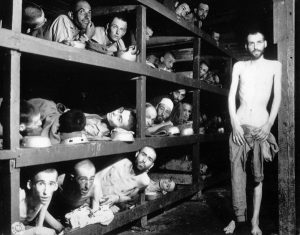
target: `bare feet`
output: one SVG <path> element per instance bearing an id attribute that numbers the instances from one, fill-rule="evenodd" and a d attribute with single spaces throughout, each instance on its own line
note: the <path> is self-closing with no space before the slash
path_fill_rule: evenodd
<path id="1" fill-rule="evenodd" d="M 254 235 L 262 235 L 262 232 L 259 227 L 259 223 L 257 222 L 252 221 L 252 223 L 251 221 L 252 227 L 251 234 Z"/>
<path id="2" fill-rule="evenodd" d="M 235 221 L 233 219 L 224 229 L 225 234 L 232 234 L 234 231 L 236 227 Z"/>

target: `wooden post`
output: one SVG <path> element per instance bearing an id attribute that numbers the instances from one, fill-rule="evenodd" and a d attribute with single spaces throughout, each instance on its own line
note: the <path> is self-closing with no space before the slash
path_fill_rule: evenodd
<path id="1" fill-rule="evenodd" d="M 145 76 L 141 76 L 136 82 L 136 102 L 137 122 L 137 126 L 136 133 L 137 137 L 144 138 L 145 136 L 145 125 L 146 127 L 145 118 L 145 113 L 146 91 L 146 78 Z M 143 63 L 145 63 L 146 59 L 146 8 L 143 6 L 139 6 L 137 7 L 136 22 L 137 28 L 136 37 L 137 47 L 140 52 L 140 53 L 138 57 L 138 62 Z"/>
<path id="2" fill-rule="evenodd" d="M 200 165 L 200 145 L 199 140 L 197 143 L 193 145 L 193 158 L 192 165 L 193 183 L 199 183 Z M 193 95 L 193 126 L 194 132 L 195 134 L 199 134 L 199 120 L 200 98 L 200 90 L 198 89 L 199 90 L 194 90 Z M 197 38 L 194 39 L 194 47 L 193 45 L 194 50 L 193 57 L 193 79 L 199 79 L 200 72 L 199 71 L 200 59 L 201 43 L 201 39 L 197 37 Z"/>
<path id="3" fill-rule="evenodd" d="M 3 148 L 13 150 L 19 147 L 19 126 L 20 94 L 20 52 L 12 50 L 10 50 L 5 59 L 6 67 L 5 65 L 3 90 L 4 98 L 3 105 L 5 114 L 5 118 L 3 121 Z M 15 168 L 15 160 L 10 160 L 1 162 L 1 166 L 4 173 L 1 172 L 2 176 L 0 180 L 0 184 L 3 185 L 3 195 L 1 198 L 1 202 L 3 206 L 3 210 L 1 211 L 3 224 L 1 229 L 4 234 L 11 234 L 11 224 L 19 220 L 19 199 L 20 177 L 20 169 Z M 3 21 L 3 26 L 17 32 L 21 32 L 22 0 L 15 0 L 9 1 L 6 8 L 9 15 Z"/>
<path id="4" fill-rule="evenodd" d="M 295 63 L 295 56 L 294 52 L 295 48 L 295 0 L 274 0 L 273 3 L 274 15 L 274 40 L 278 45 L 278 58 L 282 65 L 282 102 L 278 117 L 278 135 L 280 151 L 278 157 L 278 170 L 279 210 L 279 235 L 292 235 L 296 234 L 295 190 L 295 112 Z"/>
<path id="5" fill-rule="evenodd" d="M 11 225 L 15 222 L 19 222 L 19 198 L 20 176 L 20 169 L 15 167 L 15 160 L 9 160 L 1 163 L 1 181 L 6 183 L 1 184 L 1 190 L 2 194 L 0 195 L 2 204 L 0 210 L 1 208 L 0 221 L 0 234 L 11 234 Z"/>
<path id="6" fill-rule="evenodd" d="M 136 101 L 137 119 L 138 117 L 137 126 L 137 137 L 144 138 L 145 136 L 145 128 L 146 124 L 145 119 L 145 114 L 146 92 L 146 76 L 141 76 L 136 82 Z M 146 63 L 146 8 L 143 6 L 137 6 L 136 21 L 137 29 L 136 36 L 137 48 L 139 49 L 140 53 L 138 58 L 138 62 L 142 63 Z M 147 224 L 147 216 L 143 216 L 140 220 L 140 226 L 144 228 Z M 145 194 L 143 191 L 140 195 L 140 204 L 145 204 Z"/>

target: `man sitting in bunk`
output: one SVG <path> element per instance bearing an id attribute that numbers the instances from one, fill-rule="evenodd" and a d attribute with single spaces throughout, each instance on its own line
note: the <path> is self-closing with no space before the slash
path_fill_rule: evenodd
<path id="1" fill-rule="evenodd" d="M 110 19 L 106 27 L 107 28 L 101 27 L 96 27 L 95 33 L 94 34 L 92 38 L 92 42 L 93 41 L 103 46 L 104 46 L 104 50 L 107 50 L 106 54 L 108 54 L 112 55 L 118 51 L 125 51 L 126 49 L 125 45 L 122 39 L 122 37 L 126 34 L 127 30 L 127 20 L 124 14 L 118 13 L 120 14 L 113 15 Z M 88 44 L 88 48 L 90 48 L 92 44 Z"/>
<path id="2" fill-rule="evenodd" d="M 24 33 L 26 33 L 32 36 L 44 39 L 46 39 L 46 33 L 50 26 L 50 24 L 45 16 L 43 9 L 39 6 L 33 3 L 28 2 L 23 9 L 23 16 L 22 14 L 23 19 Z"/>
<path id="3" fill-rule="evenodd" d="M 62 144 L 69 144 L 69 145 L 88 142 L 87 138 L 83 131 L 86 125 L 86 118 L 83 112 L 79 110 L 71 109 L 64 113 L 59 117 L 59 129 L 61 141 Z"/>
<path id="4" fill-rule="evenodd" d="M 158 65 L 158 69 L 160 70 L 169 71 L 167 72 L 172 72 L 173 70 L 173 66 L 175 62 L 176 62 L 175 57 L 172 53 L 168 51 L 169 52 L 165 52 L 164 55 L 160 57 L 160 60 Z"/>
<path id="5" fill-rule="evenodd" d="M 93 23 L 91 20 L 91 7 L 87 0 L 76 0 L 71 3 L 70 9 L 67 15 L 64 14 L 57 17 L 52 24 L 46 35 L 48 40 L 59 42 L 68 45 L 78 47 L 85 47 L 85 42 L 89 40 L 94 36 L 95 32 L 95 28 Z"/>
<path id="6" fill-rule="evenodd" d="M 149 185 L 150 179 L 147 173 L 154 166 L 154 162 L 156 159 L 156 153 L 153 147 L 145 146 L 141 150 L 137 151 L 135 155 L 135 159 L 131 161 L 127 158 L 118 161 L 110 166 L 105 168 L 97 173 L 95 179 L 94 183 L 95 187 L 95 196 L 94 207 L 98 207 L 99 203 L 104 204 L 113 205 L 130 201 L 141 191 L 145 189 Z M 119 208 L 113 207 L 115 209 Z"/>
<path id="7" fill-rule="evenodd" d="M 56 234 L 53 229 L 59 232 L 63 229 L 63 226 L 57 221 L 53 218 L 53 216 L 48 212 L 48 208 L 52 198 L 53 193 L 57 190 L 58 186 L 57 182 L 58 178 L 58 174 L 55 169 L 43 167 L 42 169 L 40 165 L 38 169 L 34 169 L 30 168 L 31 173 L 26 185 L 27 189 L 20 189 L 20 211 L 20 222 L 24 225 L 26 229 L 26 234 Z M 44 223 L 45 221 L 50 228 L 43 227 Z"/>
<path id="8" fill-rule="evenodd" d="M 73 210 L 82 206 L 87 205 L 91 207 L 94 196 L 94 181 L 96 170 L 94 164 L 89 160 L 82 160 L 73 165 L 70 171 L 58 176 L 58 189 L 57 193 L 53 196 L 53 203 L 51 203 L 51 208 L 48 210 L 59 220 L 64 221 L 65 215 L 69 212 Z"/>

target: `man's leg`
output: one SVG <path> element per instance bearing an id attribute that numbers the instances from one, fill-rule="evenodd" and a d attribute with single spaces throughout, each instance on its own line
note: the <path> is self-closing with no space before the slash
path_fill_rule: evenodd
<path id="1" fill-rule="evenodd" d="M 259 216 L 261 203 L 262 195 L 262 182 L 259 182 L 258 185 L 256 185 L 254 189 L 253 200 L 253 216 L 251 221 L 252 227 L 251 233 L 254 235 L 262 235 L 262 232 L 259 227 Z"/>

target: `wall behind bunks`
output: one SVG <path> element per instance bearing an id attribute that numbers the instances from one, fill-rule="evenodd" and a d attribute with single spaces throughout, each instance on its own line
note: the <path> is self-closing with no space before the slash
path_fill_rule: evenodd
<path id="1" fill-rule="evenodd" d="M 296 147 L 296 154 L 295 158 L 296 164 L 296 206 L 297 226 L 297 230 L 298 234 L 300 233 L 300 147 L 298 143 L 299 143 L 300 139 L 300 63 L 299 65 L 300 61 L 299 59 L 300 55 L 300 26 L 299 28 L 300 20 L 300 13 L 299 15 L 300 7 L 300 2 L 296 0 L 296 24 L 295 22 L 296 28 L 296 51 L 295 56 L 296 54 L 295 60 L 296 58 L 295 65 L 296 68 L 295 73 L 296 73 L 295 80 L 295 96 L 296 100 L 295 104 L 296 110 L 296 117 L 295 115 L 296 123 L 296 141 L 295 139 Z"/>

